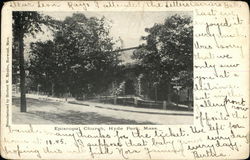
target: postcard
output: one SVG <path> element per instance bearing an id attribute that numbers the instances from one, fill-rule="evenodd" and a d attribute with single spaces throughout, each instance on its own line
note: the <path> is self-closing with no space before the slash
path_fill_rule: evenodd
<path id="1" fill-rule="evenodd" d="M 246 159 L 249 155 L 249 8 L 246 2 L 234 1 L 11 1 L 5 3 L 2 10 L 1 51 L 1 157 L 8 159 L 149 159 Z"/>

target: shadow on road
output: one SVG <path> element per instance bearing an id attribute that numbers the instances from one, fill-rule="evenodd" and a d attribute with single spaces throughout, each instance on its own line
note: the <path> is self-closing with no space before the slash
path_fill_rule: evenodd
<path id="1" fill-rule="evenodd" d="M 30 106 L 34 107 L 38 107 L 41 108 L 39 107 L 54 106 L 59 106 L 61 102 L 48 101 L 42 101 L 38 99 L 30 98 L 26 98 L 27 108 Z M 20 106 L 20 98 L 18 97 L 13 97 L 12 100 L 12 104 L 17 105 L 15 106 Z"/>
<path id="2" fill-rule="evenodd" d="M 57 114 L 59 113 L 53 113 L 41 111 L 37 111 L 27 112 L 27 114 L 33 114 L 37 116 L 39 116 L 43 119 L 53 121 L 56 123 L 56 121 L 59 121 L 65 124 L 78 124 L 85 125 L 104 124 L 146 124 L 151 125 L 155 123 L 147 122 L 139 122 L 132 120 L 122 119 L 118 119 L 110 117 L 103 116 L 99 114 L 93 112 L 83 113 L 75 111 L 69 110 L 68 109 L 67 113 L 61 114 L 63 113 Z"/>

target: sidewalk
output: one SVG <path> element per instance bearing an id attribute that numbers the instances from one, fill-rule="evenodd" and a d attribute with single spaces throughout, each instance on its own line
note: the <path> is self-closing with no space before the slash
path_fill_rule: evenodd
<path id="1" fill-rule="evenodd" d="M 193 116 L 193 112 L 191 111 L 186 111 L 168 110 L 159 109 L 149 108 L 139 108 L 137 107 L 120 105 L 116 104 L 117 105 L 112 104 L 102 103 L 98 102 L 84 101 L 77 100 L 73 98 L 69 98 L 68 97 L 67 102 L 65 98 L 58 98 L 41 95 L 27 94 L 26 96 L 27 98 L 31 98 L 43 100 L 48 100 L 52 101 L 68 103 L 73 104 L 88 106 L 92 106 L 98 108 L 102 108 L 111 110 L 122 111 L 132 112 L 139 113 L 155 114 L 164 115 L 178 115 Z"/>
<path id="2" fill-rule="evenodd" d="M 68 101 L 68 103 L 82 105 L 89 106 L 93 106 L 99 108 L 103 108 L 111 110 L 122 111 L 132 112 L 139 113 L 153 114 L 166 115 L 178 115 L 193 116 L 193 112 L 189 111 L 182 111 L 166 110 L 150 108 L 139 108 L 131 106 L 116 105 L 110 104 L 99 103 L 95 102 L 83 101 Z"/>

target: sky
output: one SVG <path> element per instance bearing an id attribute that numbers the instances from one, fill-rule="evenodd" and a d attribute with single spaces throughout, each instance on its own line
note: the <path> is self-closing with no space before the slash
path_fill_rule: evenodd
<path id="1" fill-rule="evenodd" d="M 111 25 L 110 34 L 113 38 L 114 40 L 118 40 L 120 36 L 123 42 L 123 48 L 135 47 L 143 43 L 143 42 L 140 37 L 147 35 L 146 31 L 145 33 L 145 28 L 149 28 L 151 27 L 156 23 L 163 23 L 166 18 L 174 14 L 179 14 L 192 15 L 192 12 L 168 12 L 164 11 L 156 12 L 91 12 L 87 11 L 89 12 L 77 12 L 79 13 L 83 13 L 87 17 L 95 17 L 100 18 L 104 16 L 104 17 L 110 21 L 111 21 Z M 63 11 L 65 12 L 41 12 L 45 15 L 48 15 L 58 20 L 62 20 L 62 21 L 68 16 L 72 16 L 73 13 L 78 13 L 76 12 L 67 12 Z M 126 53 L 128 54 L 122 56 L 122 59 L 126 61 L 132 61 L 130 57 L 131 55 L 131 51 Z M 48 35 L 40 34 L 42 35 L 37 35 L 37 39 L 45 40 L 50 38 L 50 36 Z M 34 41 L 32 40 L 27 40 L 30 41 Z"/>

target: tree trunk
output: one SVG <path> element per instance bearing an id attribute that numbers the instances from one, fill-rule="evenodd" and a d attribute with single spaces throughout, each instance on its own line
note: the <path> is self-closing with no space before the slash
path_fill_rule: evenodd
<path id="1" fill-rule="evenodd" d="M 156 102 L 158 100 L 157 91 L 158 93 L 157 89 L 157 85 L 155 85 L 155 100 Z"/>
<path id="2" fill-rule="evenodd" d="M 21 100 L 20 98 L 21 102 L 21 112 L 25 112 L 27 111 L 26 102 L 26 93 L 25 80 L 25 76 L 24 59 L 24 47 L 23 40 L 24 34 L 20 33 L 18 38 L 19 44 L 19 60 L 20 76 L 20 84 Z"/>
<path id="3" fill-rule="evenodd" d="M 167 85 L 167 103 L 170 104 L 171 103 L 172 91 L 170 81 L 169 81 Z"/>

